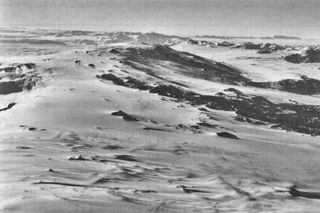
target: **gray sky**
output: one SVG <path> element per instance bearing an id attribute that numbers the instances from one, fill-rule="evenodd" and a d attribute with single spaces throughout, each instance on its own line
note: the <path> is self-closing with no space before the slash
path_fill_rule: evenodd
<path id="1" fill-rule="evenodd" d="M 22 27 L 64 29 L 103 30 L 104 31 L 152 31 L 170 34 L 185 35 L 212 34 L 213 35 L 250 35 L 254 36 L 277 35 L 286 35 L 316 38 L 320 38 L 320 0 L 0 0 L 0 26 L 7 27 Z"/>

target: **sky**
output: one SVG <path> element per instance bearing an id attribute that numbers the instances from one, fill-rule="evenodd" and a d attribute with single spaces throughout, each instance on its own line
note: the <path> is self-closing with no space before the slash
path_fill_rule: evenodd
<path id="1" fill-rule="evenodd" d="M 202 35 L 206 34 L 210 35 L 249 36 L 267 36 L 280 35 L 297 36 L 307 38 L 320 38 L 320 0 L 0 0 L 0 27 L 23 27 L 32 28 L 65 29 L 106 31 L 124 31 L 155 32 L 178 35 Z"/>

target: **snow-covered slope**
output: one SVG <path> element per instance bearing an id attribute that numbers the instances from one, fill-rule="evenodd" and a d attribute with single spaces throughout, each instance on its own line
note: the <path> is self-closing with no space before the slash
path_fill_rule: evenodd
<path id="1" fill-rule="evenodd" d="M 0 74 L 0 212 L 222 212 L 317 212 L 320 207 L 319 194 L 320 151 L 319 140 L 319 127 L 320 101 L 318 87 L 320 64 L 292 64 L 281 58 L 288 53 L 279 51 L 266 55 L 250 50 L 225 47 L 206 47 L 190 44 L 181 38 L 152 34 L 63 31 L 26 30 L 20 31 L 3 29 L 1 33 Z M 17 91 L 8 89 L 7 82 L 16 82 Z M 20 39 L 32 39 L 33 42 L 20 42 Z M 19 42 L 7 42 L 10 36 Z M 311 88 L 309 78 L 314 80 Z M 305 87 L 307 93 L 300 94 Z M 173 46 L 164 46 L 165 42 Z"/>

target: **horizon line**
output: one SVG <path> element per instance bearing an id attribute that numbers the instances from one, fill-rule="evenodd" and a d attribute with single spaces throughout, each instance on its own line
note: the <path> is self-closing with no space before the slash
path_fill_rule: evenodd
<path id="1" fill-rule="evenodd" d="M 78 28 L 77 29 L 67 28 L 63 28 L 59 29 L 55 28 L 46 28 L 30 27 L 4 26 L 0 26 L 0 29 L 6 29 L 19 30 L 23 29 L 30 30 L 38 30 L 59 31 L 73 31 L 94 32 L 101 32 L 110 33 L 121 32 L 142 33 L 154 33 L 171 36 L 184 37 L 190 38 L 191 37 L 219 37 L 228 39 L 229 38 L 233 39 L 231 38 L 256 39 L 261 39 L 265 38 L 276 39 L 278 38 L 273 38 L 278 36 L 280 37 L 282 36 L 285 37 L 290 37 L 302 40 L 316 40 L 320 39 L 320 37 L 318 38 L 312 37 L 314 38 L 308 38 L 300 36 L 293 36 L 282 34 L 283 35 L 278 34 L 268 35 L 259 36 L 249 35 L 238 35 L 226 34 L 222 35 L 216 34 L 184 34 L 186 35 L 170 34 L 152 30 L 150 31 L 137 31 L 119 30 L 115 31 L 97 30 L 82 29 Z M 290 38 L 287 39 L 290 40 Z"/>

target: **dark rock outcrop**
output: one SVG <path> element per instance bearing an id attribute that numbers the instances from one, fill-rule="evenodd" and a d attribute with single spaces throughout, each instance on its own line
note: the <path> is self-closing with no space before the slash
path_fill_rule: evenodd
<path id="1" fill-rule="evenodd" d="M 109 73 L 107 74 L 97 75 L 96 77 L 104 80 L 108 80 L 113 82 L 114 84 L 122 86 L 126 86 L 126 87 L 138 89 L 143 90 L 148 90 L 152 88 L 147 84 L 148 83 L 142 82 L 133 78 L 129 76 L 123 79 L 120 78 L 114 75 L 114 74 Z"/>
<path id="2" fill-rule="evenodd" d="M 133 78 L 128 76 L 128 77 L 125 78 L 125 80 L 124 84 L 128 87 L 137 89 L 142 90 L 148 90 L 152 88 L 152 87 L 147 84 L 146 82 L 142 82 Z"/>
<path id="3" fill-rule="evenodd" d="M 205 122 L 206 121 L 201 121 L 203 122 L 196 123 L 200 126 L 211 128 L 217 128 L 218 126 L 219 125 L 215 125 Z"/>
<path id="4" fill-rule="evenodd" d="M 86 158 L 81 155 L 77 156 L 68 157 L 70 158 L 67 160 L 76 161 L 87 161 L 91 159 L 87 158 Z"/>
<path id="5" fill-rule="evenodd" d="M 320 46 L 316 46 L 312 47 L 309 47 L 304 53 L 300 54 L 292 54 L 284 57 L 285 60 L 292 63 L 320 63 Z"/>
<path id="6" fill-rule="evenodd" d="M 233 88 L 225 90 L 234 94 L 230 96 L 230 95 L 224 93 L 220 93 L 216 95 L 203 95 L 171 85 L 157 85 L 159 86 L 148 87 L 144 89 L 162 96 L 174 98 L 178 101 L 185 101 L 195 106 L 205 105 L 209 109 L 229 111 L 235 111 L 237 115 L 245 118 L 252 119 L 251 123 L 260 125 L 259 121 L 263 124 L 268 123 L 277 125 L 277 127 L 285 130 L 298 132 L 313 135 L 320 135 L 320 118 L 319 116 L 320 106 L 310 105 L 288 104 L 286 103 L 276 104 L 260 96 L 248 96 Z M 119 116 L 125 116 L 122 118 L 130 120 L 137 121 L 135 117 L 130 116 L 126 117 L 126 113 L 120 111 L 115 113 Z M 122 86 L 125 86 L 131 88 L 136 88 L 136 86 L 123 84 Z M 136 79 L 131 82 L 143 83 Z"/>
<path id="7" fill-rule="evenodd" d="M 242 48 L 252 50 L 258 50 L 257 53 L 262 54 L 267 54 L 281 50 L 285 50 L 286 48 L 286 47 L 278 45 L 278 44 L 271 43 L 267 43 L 263 44 L 262 43 L 256 44 L 252 42 L 245 42 L 235 47 L 240 48 Z"/>
<path id="8" fill-rule="evenodd" d="M 163 64 L 163 60 L 169 62 L 174 66 L 178 68 L 175 71 L 183 75 L 189 76 L 195 78 L 203 79 L 211 81 L 228 83 L 231 84 L 242 84 L 251 80 L 242 75 L 242 72 L 232 67 L 222 63 L 217 62 L 195 55 L 185 52 L 180 52 L 173 49 L 167 46 L 157 45 L 152 47 L 146 48 L 127 48 L 120 54 L 125 57 L 120 61 L 123 63 L 145 72 L 150 75 L 157 77 L 158 69 L 150 65 L 155 64 Z"/>
<path id="9" fill-rule="evenodd" d="M 17 104 L 13 102 L 11 103 L 9 103 L 7 107 L 1 108 L 0 107 L 0 112 L 3 111 L 10 109 L 15 105 Z"/>
<path id="10" fill-rule="evenodd" d="M 150 88 L 150 93 L 155 93 L 164 96 L 180 99 L 184 99 L 188 98 L 189 95 L 195 95 L 191 92 L 188 92 L 184 91 L 177 87 L 170 85 L 160 85 L 155 87 L 151 89 Z"/>
<path id="11" fill-rule="evenodd" d="M 241 122 L 245 122 L 256 125 L 266 125 L 266 123 L 264 122 L 258 121 L 253 119 L 247 118 L 241 116 L 237 116 L 235 117 L 234 118 L 234 119 Z"/>
<path id="12" fill-rule="evenodd" d="M 124 120 L 129 121 L 139 121 L 137 118 L 124 112 L 120 110 L 119 111 L 111 113 L 111 115 L 116 116 L 121 116 Z"/>
<path id="13" fill-rule="evenodd" d="M 294 197 L 302 197 L 312 199 L 320 199 L 320 192 L 313 192 L 298 190 L 296 186 L 295 185 L 289 188 L 289 194 Z"/>
<path id="14" fill-rule="evenodd" d="M 116 54 L 121 53 L 115 48 L 113 48 L 108 51 L 111 53 Z"/>
<path id="15" fill-rule="evenodd" d="M 25 67 L 30 70 L 35 68 L 35 64 L 34 63 L 30 63 L 30 62 L 28 63 L 18 64 L 14 64 L 11 66 L 6 67 L 2 68 L 0 68 L 0 72 L 11 73 L 17 72 L 17 71 L 21 70 L 21 68 Z"/>
<path id="16" fill-rule="evenodd" d="M 235 44 L 230 42 L 224 41 L 223 42 L 219 42 L 218 41 L 217 46 L 227 47 L 231 47 L 235 46 Z"/>
<path id="17" fill-rule="evenodd" d="M 7 94 L 19 92 L 23 91 L 23 86 L 24 82 L 21 80 L 17 81 L 14 81 L 0 82 L 0 94 Z"/>
<path id="18" fill-rule="evenodd" d="M 239 139 L 236 135 L 226 132 L 219 132 L 216 134 L 220 137 L 223 137 L 233 139 Z"/>
<path id="19" fill-rule="evenodd" d="M 262 46 L 262 44 L 256 44 L 252 42 L 244 42 L 244 43 L 238 46 L 238 47 L 251 50 L 260 50 Z"/>
<path id="20" fill-rule="evenodd" d="M 137 162 L 138 160 L 134 157 L 130 155 L 117 155 L 116 154 L 115 159 L 119 160 L 130 161 Z"/>
<path id="21" fill-rule="evenodd" d="M 309 78 L 306 76 L 301 76 L 301 80 L 297 80 L 287 79 L 276 82 L 248 82 L 247 85 L 250 86 L 256 87 L 265 88 L 277 89 L 281 91 L 285 91 L 300 94 L 311 95 L 320 93 L 320 81 L 316 79 Z"/>
<path id="22" fill-rule="evenodd" d="M 33 63 L 24 63 L 22 64 L 13 64 L 7 67 L 2 68 L 1 67 L 0 72 L 4 72 L 4 77 L 8 78 L 10 80 L 2 81 L 0 83 L 0 95 L 3 94 L 7 94 L 21 92 L 24 90 L 30 90 L 34 87 L 35 87 L 37 83 L 41 78 L 35 71 L 34 69 L 36 65 Z M 22 72 L 22 69 L 27 69 L 26 72 Z"/>
<path id="23" fill-rule="evenodd" d="M 95 65 L 93 64 L 88 64 L 89 67 L 94 69 L 95 67 Z"/>
<path id="24" fill-rule="evenodd" d="M 187 43 L 188 42 L 190 44 L 194 45 L 198 45 L 198 41 L 192 39 L 188 39 Z"/>
<path id="25" fill-rule="evenodd" d="M 131 88 L 143 90 L 147 90 L 151 93 L 158 94 L 165 97 L 175 98 L 177 101 L 186 102 L 194 106 L 204 106 L 209 109 L 230 111 L 234 111 L 238 116 L 247 119 L 247 122 L 258 125 L 267 123 L 275 125 L 279 128 L 289 131 L 294 131 L 314 135 L 320 135 L 320 120 L 319 116 L 320 106 L 308 105 L 303 105 L 296 103 L 290 104 L 284 103 L 276 104 L 261 96 L 247 95 L 233 88 L 214 95 L 204 95 L 187 90 L 185 86 L 177 86 L 156 75 L 158 67 L 152 68 L 155 63 L 163 64 L 163 60 L 173 64 L 178 68 L 178 72 L 195 77 L 224 82 L 232 84 L 238 84 L 266 88 L 272 88 L 285 91 L 306 94 L 316 94 L 319 90 L 319 80 L 311 79 L 303 76 L 301 80 L 285 80 L 278 82 L 254 82 L 242 76 L 240 72 L 226 65 L 218 63 L 187 53 L 177 51 L 165 46 L 156 46 L 148 48 L 128 48 L 121 51 L 122 63 L 128 65 L 159 79 L 166 82 L 156 85 L 150 85 L 137 79 L 130 77 L 126 77 L 120 78 L 113 74 L 103 74 L 97 77 L 106 80 L 110 80 L 115 84 Z"/>
<path id="26" fill-rule="evenodd" d="M 269 54 L 273 52 L 272 50 L 263 48 L 263 49 L 258 50 L 257 53 L 262 54 Z"/>
<path id="27" fill-rule="evenodd" d="M 177 188 L 181 188 L 185 193 L 210 193 L 209 191 L 201 190 L 198 189 L 192 186 L 191 187 L 183 185 L 179 185 L 178 187 L 177 185 Z"/>
<path id="28" fill-rule="evenodd" d="M 124 85 L 124 81 L 116 76 L 112 74 L 108 73 L 108 74 L 97 75 L 96 77 L 104 80 L 108 80 L 113 82 L 114 84 L 119 85 Z"/>
<path id="29" fill-rule="evenodd" d="M 36 86 L 37 82 L 40 78 L 39 76 L 29 76 L 21 79 L 9 81 L 6 81 L 0 82 L 0 94 L 7 94 L 21 92 L 24 90 L 30 90 L 34 87 Z"/>
<path id="30" fill-rule="evenodd" d="M 305 63 L 320 63 L 320 46 L 315 46 L 317 47 L 312 47 L 306 50 L 305 55 L 306 53 L 306 58 Z"/>
<path id="31" fill-rule="evenodd" d="M 123 116 L 128 114 L 126 113 L 121 110 L 120 110 L 116 112 L 112 112 L 111 115 L 116 116 Z"/>
<path id="32" fill-rule="evenodd" d="M 29 69 L 31 69 L 35 68 L 36 65 L 33 63 L 28 62 L 30 63 L 26 63 L 19 65 L 18 64 L 18 68 L 20 66 L 24 66 Z"/>
<path id="33" fill-rule="evenodd" d="M 284 59 L 289 62 L 294 63 L 303 63 L 305 59 L 305 57 L 300 54 L 290 54 L 292 55 L 285 56 Z"/>
<path id="34" fill-rule="evenodd" d="M 262 54 L 267 54 L 281 50 L 285 50 L 287 48 L 276 44 L 267 43 L 262 45 L 261 44 L 261 48 L 260 48 L 257 53 Z"/>

